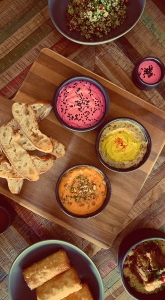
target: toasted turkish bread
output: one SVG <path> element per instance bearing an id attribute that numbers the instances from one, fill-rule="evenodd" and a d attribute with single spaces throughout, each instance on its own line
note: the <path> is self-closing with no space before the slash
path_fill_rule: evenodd
<path id="1" fill-rule="evenodd" d="M 0 162 L 0 176 L 1 178 L 12 179 L 10 178 L 14 179 L 23 178 L 13 167 L 6 157 Z"/>
<path id="2" fill-rule="evenodd" d="M 36 289 L 36 295 L 38 300 L 60 300 L 77 291 L 81 289 L 82 286 L 79 279 L 76 271 L 74 268 L 70 268 L 70 269 L 54 277 L 40 286 Z"/>
<path id="3" fill-rule="evenodd" d="M 54 138 L 50 137 L 51 143 L 52 141 L 53 148 L 51 154 L 55 156 L 56 158 L 60 158 L 64 156 L 65 154 L 65 146 L 57 140 Z"/>
<path id="4" fill-rule="evenodd" d="M 36 118 L 38 122 L 48 116 L 52 108 L 52 106 L 50 102 L 39 101 L 33 102 L 35 103 L 30 104 L 35 114 Z M 14 130 L 19 132 L 20 136 L 19 143 L 25 150 L 35 150 L 36 148 L 34 144 L 26 137 L 19 125 L 17 121 L 13 118 L 8 123 Z"/>
<path id="5" fill-rule="evenodd" d="M 30 104 L 33 110 L 34 111 L 38 122 L 43 119 L 47 117 L 52 109 L 52 107 L 51 102 L 45 101 L 37 101 L 35 102 Z"/>
<path id="6" fill-rule="evenodd" d="M 24 179 L 18 178 L 9 178 L 7 179 L 8 187 L 9 189 L 12 194 L 19 194 L 21 190 L 23 185 Z"/>
<path id="7" fill-rule="evenodd" d="M 12 127 L 14 131 L 17 131 L 19 133 L 20 137 L 18 141 L 18 142 L 25 150 L 29 150 L 31 151 L 36 150 L 36 147 L 31 142 L 25 135 L 21 129 L 19 125 L 15 119 L 14 118 L 12 119 L 8 122 L 8 125 Z"/>
<path id="8" fill-rule="evenodd" d="M 26 103 L 21 103 L 15 102 L 12 106 L 12 112 L 15 120 L 16 120 L 24 134 L 30 141 L 34 146 L 37 149 L 43 152 L 47 153 L 51 153 L 51 152 L 53 148 L 52 144 L 48 136 L 47 136 L 40 131 L 36 116 L 30 104 Z"/>
<path id="9" fill-rule="evenodd" d="M 6 157 L 3 151 L 2 150 L 1 145 L 0 148 L 0 177 L 3 178 L 21 178 L 22 176 L 15 171 L 17 170 L 14 170 L 12 165 L 11 165 L 9 161 Z"/>
<path id="10" fill-rule="evenodd" d="M 81 289 L 79 291 L 75 292 L 64 298 L 62 299 L 65 300 L 94 300 L 94 299 L 87 284 L 83 284 Z"/>
<path id="11" fill-rule="evenodd" d="M 0 177 L 2 177 L 1 174 L 2 174 L 4 174 L 4 178 L 6 178 L 7 179 L 8 187 L 11 193 L 15 194 L 19 194 L 22 188 L 24 180 L 23 178 L 18 178 L 20 177 L 18 173 L 14 173 L 12 166 L 11 165 L 12 170 L 9 174 L 9 171 L 8 173 L 4 170 L 3 169 L 3 173 L 1 171 L 1 163 L 0 166 Z M 55 160 L 56 160 L 55 156 L 54 156 L 50 154 L 45 154 L 44 156 L 38 157 L 34 155 L 31 155 L 31 158 L 33 162 L 36 167 L 39 174 L 41 174 L 47 172 L 53 165 Z M 13 176 L 13 177 L 11 176 L 12 174 Z M 7 176 L 8 174 L 8 178 Z"/>
<path id="12" fill-rule="evenodd" d="M 66 250 L 61 249 L 60 250 L 35 263 L 23 270 L 23 273 L 24 279 L 31 290 L 40 286 L 55 276 L 69 269 L 70 267 L 70 263 L 67 255 L 65 251 Z"/>
<path id="13" fill-rule="evenodd" d="M 10 126 L 6 125 L 2 125 L 0 128 L 0 140 L 1 148 L 13 167 L 14 170 L 23 177 L 30 180 L 35 181 L 39 179 L 39 174 L 37 170 L 37 169 L 33 163 L 31 158 L 27 151 L 22 148 L 15 140 L 16 140 L 14 131 L 13 130 Z"/>
<path id="14" fill-rule="evenodd" d="M 1 148 L 0 146 L 0 177 L 3 178 L 22 178 L 22 176 L 16 172 L 16 171 L 10 163 L 8 159 L 6 157 L 4 153 Z"/>
<path id="15" fill-rule="evenodd" d="M 53 155 L 49 154 L 46 154 L 41 156 L 31 155 L 31 158 L 39 173 L 40 174 L 47 172 L 53 165 L 56 159 L 57 158 Z"/>
<path id="16" fill-rule="evenodd" d="M 40 156 L 32 155 L 30 156 L 33 163 L 37 169 L 38 173 L 41 174 L 47 172 L 53 165 L 56 159 L 57 158 L 53 155 L 49 154 L 47 154 Z M 20 174 L 16 172 L 16 170 L 11 164 L 8 160 L 4 154 L 3 159 L 2 159 L 0 155 L 0 177 L 2 178 L 13 179 L 24 178 Z"/>

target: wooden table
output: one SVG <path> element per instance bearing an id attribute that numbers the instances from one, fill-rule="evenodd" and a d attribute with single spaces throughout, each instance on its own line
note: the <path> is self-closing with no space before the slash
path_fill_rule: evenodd
<path id="1" fill-rule="evenodd" d="M 0 7 L 1 27 L 0 44 L 0 56 L 1 60 L 0 67 L 0 96 L 10 99 L 14 98 L 34 62 L 42 49 L 46 47 L 93 72 L 121 88 L 151 104 L 157 116 L 157 108 L 165 112 L 165 85 L 164 80 L 157 88 L 147 92 L 137 89 L 133 84 L 131 78 L 132 71 L 136 63 L 145 56 L 152 55 L 161 59 L 165 65 L 164 52 L 164 45 L 165 35 L 164 31 L 165 7 L 162 0 L 147 0 L 145 11 L 142 17 L 135 27 L 123 37 L 111 43 L 94 47 L 82 46 L 71 42 L 60 35 L 54 27 L 49 17 L 46 0 L 20 0 L 19 2 L 10 0 L 2 0 Z M 165 208 L 164 204 L 165 192 L 165 147 L 163 147 L 153 168 L 136 199 L 135 203 L 123 221 L 121 227 L 121 231 L 117 236 L 109 249 L 103 249 L 74 233 L 63 226 L 42 217 L 23 207 L 25 203 L 24 199 L 19 199 L 20 206 L 16 201 L 8 200 L 15 209 L 16 217 L 11 227 L 0 238 L 0 244 L 4 246 L 0 250 L 0 275 L 1 283 L 0 298 L 4 300 L 10 300 L 7 290 L 8 280 L 8 272 L 13 261 L 18 254 L 29 245 L 37 241 L 50 238 L 63 239 L 76 245 L 82 249 L 90 256 L 97 266 L 103 279 L 106 300 L 121 299 L 127 300 L 132 299 L 124 290 L 118 271 L 116 257 L 119 245 L 124 236 L 134 229 L 142 227 L 153 227 L 165 231 L 164 223 L 165 217 Z M 11 105 L 10 101 L 0 99 L 0 108 L 5 112 L 9 113 Z M 6 182 L 2 181 L 4 185 L 0 187 L 6 195 Z M 154 151 L 153 164 L 158 152 Z M 2 122 L 6 122 L 6 114 L 4 119 L 1 113 Z M 117 113 L 114 106 L 113 104 L 113 112 Z M 142 121 L 146 123 L 144 114 Z"/>
<path id="2" fill-rule="evenodd" d="M 55 91 L 59 84 L 67 78 L 77 75 L 86 75 L 96 79 L 103 84 L 109 94 L 110 100 L 110 109 L 104 124 L 113 118 L 124 116 L 134 118 L 146 127 L 151 137 L 152 144 L 152 148 L 150 156 L 146 163 L 134 172 L 120 173 L 113 172 L 102 166 L 97 157 L 95 149 L 95 142 L 99 129 L 83 133 L 77 133 L 66 129 L 59 123 L 52 110 L 50 115 L 40 123 L 40 130 L 46 134 L 55 138 L 65 145 L 66 149 L 66 153 L 65 157 L 56 160 L 54 166 L 50 171 L 43 174 L 37 182 L 32 182 L 28 181 L 24 182 L 21 192 L 17 195 L 8 194 L 8 188 L 5 179 L 1 179 L 1 187 L 0 191 L 20 204 L 50 220 L 53 220 L 59 224 L 73 231 L 73 232 L 103 248 L 109 248 L 117 235 L 121 230 L 124 222 L 142 187 L 154 165 L 165 143 L 165 113 L 130 93 L 122 89 L 101 77 L 74 63 L 49 49 L 45 48 L 40 53 L 30 70 L 24 82 L 15 96 L 13 100 L 16 102 L 24 102 L 31 103 L 40 100 L 52 101 Z M 81 219 L 71 218 L 61 211 L 56 202 L 55 195 L 55 186 L 58 178 L 63 171 L 68 167 L 75 165 L 80 163 L 85 164 L 91 164 L 98 167 L 106 173 L 111 183 L 112 193 L 109 204 L 102 213 L 95 217 L 87 219 Z M 11 107 L 8 114 L 1 110 L 1 114 L 7 118 L 11 117 Z"/>

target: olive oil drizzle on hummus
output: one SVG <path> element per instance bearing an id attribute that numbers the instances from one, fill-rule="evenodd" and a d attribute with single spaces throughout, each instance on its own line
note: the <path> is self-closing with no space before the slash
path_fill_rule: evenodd
<path id="1" fill-rule="evenodd" d="M 122 121 L 115 121 L 107 125 L 101 134 L 99 144 L 99 152 L 102 159 L 105 163 L 112 167 L 118 168 L 125 169 L 138 165 L 143 158 L 147 150 L 147 142 L 144 134 L 139 126 L 130 121 L 120 120 Z"/>
<path id="2" fill-rule="evenodd" d="M 109 158 L 115 161 L 121 162 L 123 161 L 134 160 L 140 151 L 141 146 L 141 142 L 137 140 L 133 132 L 125 128 L 120 128 L 120 129 L 112 131 L 104 140 L 102 143 L 102 147 L 106 154 Z"/>

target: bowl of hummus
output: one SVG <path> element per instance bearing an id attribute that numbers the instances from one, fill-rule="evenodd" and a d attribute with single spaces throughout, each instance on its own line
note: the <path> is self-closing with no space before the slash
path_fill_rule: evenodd
<path id="1" fill-rule="evenodd" d="M 129 234 L 124 238 L 119 247 L 118 256 L 118 265 L 123 284 L 127 292 L 135 299 L 146 300 L 165 299 L 165 234 L 157 229 L 149 228 L 142 228 L 134 231 Z"/>
<path id="2" fill-rule="evenodd" d="M 109 169 L 113 171 L 120 172 L 127 172 L 135 170 L 145 163 L 149 156 L 151 151 L 151 139 L 149 134 L 145 127 L 140 123 L 134 119 L 125 117 L 120 117 L 122 118 L 113 119 L 102 128 L 97 137 L 96 142 L 96 149 L 98 157 L 101 163 Z"/>
<path id="3" fill-rule="evenodd" d="M 74 76 L 62 82 L 55 92 L 53 100 L 53 107 L 55 115 L 59 122 L 68 129 L 81 132 L 88 131 L 92 130 L 100 126 L 106 117 L 109 111 L 110 105 L 110 99 L 108 94 L 106 90 L 101 83 L 94 79 L 90 77 L 84 76 Z"/>
<path id="4" fill-rule="evenodd" d="M 111 185 L 109 179 L 106 174 L 99 169 L 94 166 L 90 165 L 83 165 L 79 164 L 71 167 L 64 171 L 59 178 L 56 184 L 55 192 L 56 196 L 56 200 L 63 212 L 72 217 L 81 218 L 87 218 L 96 216 L 104 210 L 108 204 L 111 196 Z"/>

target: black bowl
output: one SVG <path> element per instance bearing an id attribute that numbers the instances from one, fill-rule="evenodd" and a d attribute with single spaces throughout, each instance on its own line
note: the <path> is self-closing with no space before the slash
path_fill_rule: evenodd
<path id="1" fill-rule="evenodd" d="M 55 92 L 53 100 L 53 109 L 56 117 L 60 123 L 68 129 L 75 131 L 84 132 L 92 130 L 100 126 L 105 119 L 109 111 L 110 105 L 110 99 L 108 94 L 106 90 L 101 83 L 94 79 L 90 77 L 86 76 L 74 76 L 62 82 Z M 59 106 L 59 112 L 57 107 L 59 96 L 62 90 L 63 94 L 64 92 L 64 97 L 68 96 L 68 90 L 74 92 L 73 98 L 72 102 L 65 100 L 64 108 Z M 97 100 L 96 106 L 93 102 L 96 98 L 91 99 L 93 106 L 89 107 L 90 102 L 87 98 L 93 95 L 89 94 L 91 90 L 90 89 L 90 85 L 96 86 L 97 90 L 96 94 Z M 78 89 L 77 84 L 75 87 L 74 82 L 76 81 L 84 84 L 83 90 L 85 94 L 87 87 L 88 94 L 83 95 L 84 97 L 82 99 L 82 94 Z M 102 102 L 101 101 L 101 96 L 103 103 L 104 107 L 102 111 L 102 116 L 95 118 L 95 114 L 100 110 Z M 85 116 L 88 124 L 82 124 L 83 117 L 85 122 Z M 67 89 L 67 95 L 64 89 L 67 85 L 71 85 Z M 74 107 L 76 108 L 76 112 L 73 111 Z M 97 105 L 98 103 L 99 110 L 97 110 Z M 75 124 L 69 124 L 69 121 L 73 123 Z M 68 109 L 70 110 L 70 114 L 68 113 Z M 78 126 L 78 122 L 82 125 Z M 74 98 L 76 94 L 76 100 Z M 90 112 L 90 116 L 87 114 Z M 100 95 L 97 94 L 100 93 Z M 67 119 L 66 117 L 67 114 Z"/>
<path id="2" fill-rule="evenodd" d="M 134 119 L 125 117 L 120 117 L 112 120 L 103 127 L 99 133 L 96 139 L 96 143 L 95 146 L 98 158 L 102 164 L 110 170 L 117 172 L 128 172 L 133 171 L 141 167 L 147 160 L 150 154 L 151 150 L 151 139 L 149 134 L 145 127 L 139 122 Z M 113 123 L 119 121 L 128 121 L 130 122 L 139 128 L 142 133 L 147 144 L 146 151 L 142 159 L 138 164 L 131 166 L 127 168 L 121 168 L 112 166 L 103 160 L 103 159 L 99 151 L 99 145 L 101 137 L 103 132 L 106 128 L 107 127 Z"/>
<path id="3" fill-rule="evenodd" d="M 78 218 L 87 218 L 94 217 L 100 213 L 105 209 L 108 204 L 110 200 L 111 194 L 111 185 L 109 180 L 106 174 L 96 167 L 91 165 L 77 164 L 79 165 L 75 165 L 70 168 L 69 168 L 62 173 L 59 178 L 56 184 L 55 193 L 57 202 L 62 211 L 68 215 L 68 216 Z M 62 179 L 68 172 L 69 172 L 82 167 L 88 167 L 94 169 L 101 174 L 104 179 L 105 183 L 106 183 L 107 191 L 103 204 L 96 210 L 87 214 L 82 214 L 84 215 L 73 213 L 71 212 L 64 207 L 59 196 L 59 186 Z"/>
<path id="4" fill-rule="evenodd" d="M 131 250 L 133 248 L 142 243 L 147 241 L 158 240 L 163 240 L 165 243 L 165 233 L 153 228 L 142 228 L 134 231 L 129 234 L 124 238 L 119 247 L 118 254 L 118 266 L 122 281 L 124 287 L 129 294 L 135 299 L 142 300 L 146 300 L 165 299 L 165 289 L 155 294 L 143 294 L 137 291 L 132 287 L 130 286 L 123 273 L 123 268 L 125 260 L 128 254 Z"/>
<path id="5" fill-rule="evenodd" d="M 67 6 L 70 1 L 71 0 L 61 0 L 63 1 L 55 0 L 48 0 L 48 5 L 50 17 L 54 25 L 59 32 L 64 36 L 70 40 L 79 44 L 94 45 L 102 44 L 113 41 L 129 32 L 136 24 L 139 20 L 140 19 L 143 12 L 146 4 L 146 0 L 129 0 L 127 7 L 127 17 L 125 21 L 124 21 L 122 25 L 115 29 L 111 30 L 109 34 L 104 36 L 101 38 L 95 37 L 92 42 L 88 40 L 84 37 L 78 32 L 74 31 L 70 31 L 67 25 L 65 24 L 67 23 L 66 16 L 66 12 Z"/>
<path id="6" fill-rule="evenodd" d="M 165 68 L 162 62 L 162 61 L 155 57 L 145 57 L 136 65 L 132 73 L 132 80 L 133 82 L 136 86 L 137 87 L 142 90 L 150 90 L 157 87 L 163 79 L 165 74 Z M 160 78 L 152 82 L 153 83 L 143 81 L 140 77 L 139 74 L 139 69 L 142 63 L 146 62 L 150 65 L 151 61 L 152 62 L 157 65 L 158 65 L 160 72 Z M 155 75 L 153 70 L 150 71 L 149 68 L 145 68 L 147 69 L 143 71 L 147 73 L 145 76 L 149 78 L 153 78 Z"/>
<path id="7" fill-rule="evenodd" d="M 5 232 L 11 225 L 14 220 L 16 214 L 14 209 L 3 195 L 0 194 L 0 234 Z"/>

